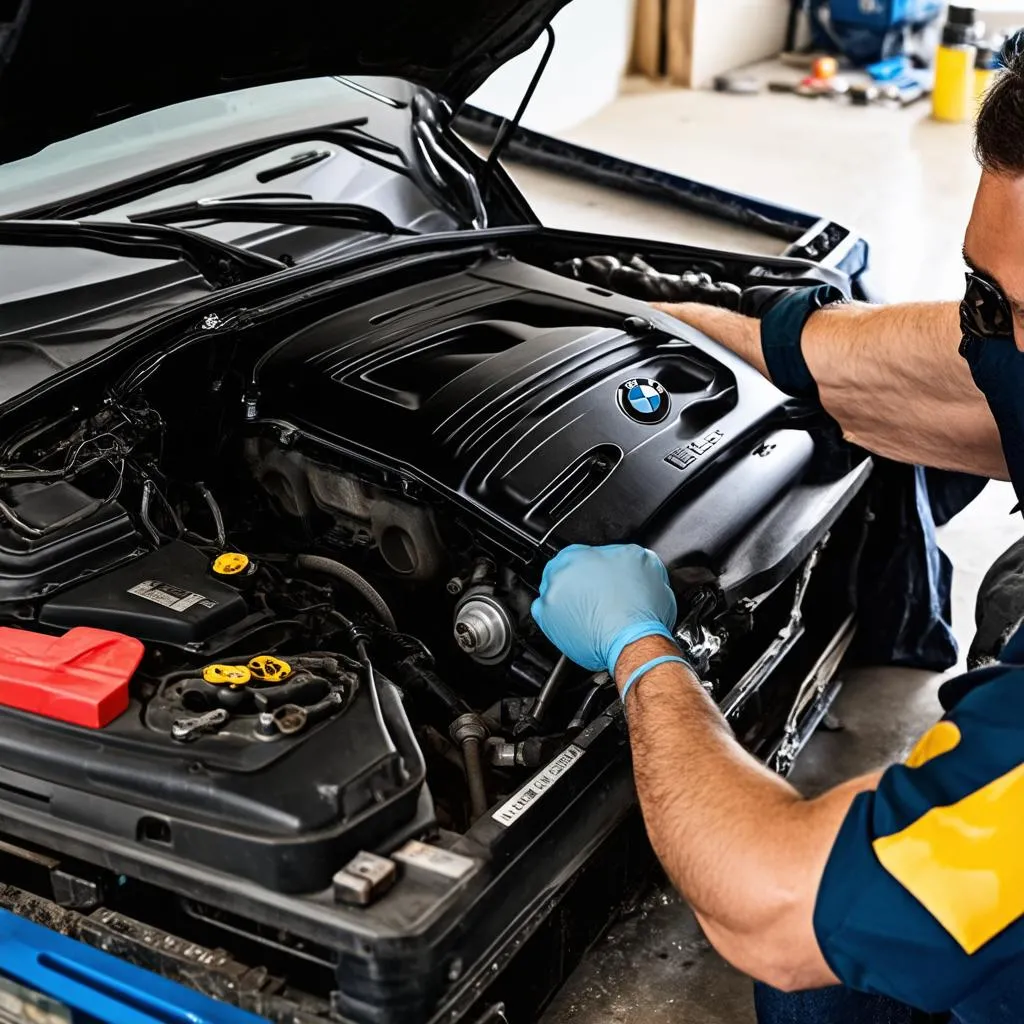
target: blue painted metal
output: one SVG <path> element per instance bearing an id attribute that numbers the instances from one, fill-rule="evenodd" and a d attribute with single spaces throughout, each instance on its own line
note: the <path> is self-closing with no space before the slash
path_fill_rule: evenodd
<path id="1" fill-rule="evenodd" d="M 40 992 L 69 1008 L 74 1020 L 86 1015 L 105 1024 L 261 1024 L 263 1018 L 210 998 L 6 911 L 0 910 L 0 973 L 28 988 Z"/>
<path id="2" fill-rule="evenodd" d="M 813 46 L 842 54 L 856 65 L 862 66 L 907 53 L 920 52 L 927 39 L 922 30 L 940 16 L 944 5 L 940 0 L 792 0 L 794 16 L 791 20 L 795 27 L 797 9 L 809 12 Z"/>
<path id="3" fill-rule="evenodd" d="M 880 30 L 896 29 L 904 26 L 926 24 L 941 15 L 943 5 L 941 0 L 829 0 L 832 22 L 842 23 Z"/>
<path id="4" fill-rule="evenodd" d="M 598 184 L 663 200 L 714 217 L 733 221 L 787 241 L 796 241 L 819 219 L 812 215 L 639 164 L 518 126 L 507 144 L 506 159 L 545 167 L 588 179 Z M 491 144 L 502 126 L 503 118 L 466 104 L 460 110 L 455 126 L 460 133 L 476 141 Z"/>
<path id="5" fill-rule="evenodd" d="M 520 127 L 511 136 L 505 150 L 505 159 L 540 167 L 718 219 L 732 222 L 789 243 L 780 255 L 812 260 L 824 266 L 844 271 L 852 280 L 857 293 L 858 279 L 868 268 L 868 244 L 859 235 L 822 217 L 647 166 Z M 474 141 L 492 145 L 503 119 L 467 104 L 460 109 L 455 126 L 459 133 Z"/>

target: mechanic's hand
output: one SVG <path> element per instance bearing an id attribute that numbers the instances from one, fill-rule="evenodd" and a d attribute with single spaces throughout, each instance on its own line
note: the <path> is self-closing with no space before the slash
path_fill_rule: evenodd
<path id="1" fill-rule="evenodd" d="M 635 545 L 619 545 L 600 547 L 574 545 L 566 548 L 548 563 L 543 574 L 539 597 L 532 606 L 533 617 L 550 641 L 571 660 L 591 671 L 606 669 L 613 675 L 618 657 L 626 646 L 647 636 L 662 635 L 671 640 L 677 616 L 677 602 L 669 586 L 667 571 L 656 554 Z"/>

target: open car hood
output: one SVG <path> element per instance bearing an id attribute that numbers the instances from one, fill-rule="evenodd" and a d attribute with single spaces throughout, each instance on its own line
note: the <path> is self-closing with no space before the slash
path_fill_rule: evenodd
<path id="1" fill-rule="evenodd" d="M 111 0 L 101 5 L 54 0 L 15 0 L 12 17 L 0 23 L 0 163 L 26 156 L 51 143 L 156 108 L 204 96 L 286 80 L 327 75 L 376 75 L 400 77 L 442 94 L 457 103 L 471 94 L 496 68 L 531 45 L 567 0 L 373 0 L 292 0 L 286 5 L 263 5 L 237 0 L 153 0 Z"/>

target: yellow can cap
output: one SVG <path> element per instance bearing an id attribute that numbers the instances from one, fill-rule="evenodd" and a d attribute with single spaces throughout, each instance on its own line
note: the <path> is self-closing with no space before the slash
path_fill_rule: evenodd
<path id="1" fill-rule="evenodd" d="M 250 682 L 252 674 L 249 668 L 243 665 L 212 664 L 203 669 L 203 678 L 206 682 L 217 685 L 241 686 Z"/>
<path id="2" fill-rule="evenodd" d="M 218 556 L 213 562 L 212 571 L 219 575 L 236 575 L 243 572 L 250 564 L 249 556 L 239 552 L 226 552 Z"/>
<path id="3" fill-rule="evenodd" d="M 285 679 L 291 674 L 293 668 L 286 662 L 270 655 L 261 655 L 253 658 L 248 662 L 248 667 L 253 677 L 262 681 L 275 682 Z"/>

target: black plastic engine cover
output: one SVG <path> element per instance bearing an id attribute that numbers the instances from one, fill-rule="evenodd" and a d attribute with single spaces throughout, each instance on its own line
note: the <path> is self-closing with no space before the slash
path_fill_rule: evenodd
<path id="1" fill-rule="evenodd" d="M 209 570 L 209 559 L 194 546 L 175 540 L 164 547 L 61 593 L 43 604 L 39 618 L 40 624 L 63 629 L 78 626 L 88 626 L 125 633 L 143 641 L 184 646 L 205 640 L 218 630 L 239 622 L 247 613 L 246 603 L 238 591 L 213 577 Z"/>
<path id="2" fill-rule="evenodd" d="M 812 438 L 802 430 L 784 430 L 786 397 L 749 366 L 701 334 L 641 303 L 510 260 L 492 259 L 471 270 L 399 290 L 319 321 L 278 345 L 258 369 L 259 419 L 290 423 L 331 449 L 398 470 L 474 512 L 475 521 L 534 548 L 556 549 L 569 543 L 606 544 L 627 538 L 651 544 L 671 566 L 716 562 L 754 517 L 800 477 L 814 453 Z M 633 412 L 628 394 L 637 383 L 648 388 L 659 408 L 651 413 Z"/>
<path id="3" fill-rule="evenodd" d="M 56 823 L 74 823 L 131 845 L 138 852 L 181 858 L 196 870 L 220 870 L 278 892 L 310 892 L 325 888 L 338 867 L 362 849 L 387 840 L 415 819 L 425 776 L 425 764 L 395 686 L 378 676 L 374 692 L 362 684 L 341 714 L 300 733 L 271 743 L 240 744 L 235 735 L 204 735 L 186 746 L 146 728 L 138 701 L 103 730 L 92 730 L 0 707 L 0 791 Z"/>
<path id="4" fill-rule="evenodd" d="M 2 498 L 19 518 L 33 530 L 43 531 L 42 536 L 29 536 L 4 523 L 0 525 L 0 603 L 20 602 L 40 597 L 74 581 L 86 578 L 141 553 L 142 544 L 124 508 L 114 500 L 100 504 L 69 483 L 59 481 L 50 483 L 14 485 L 3 490 Z"/>

